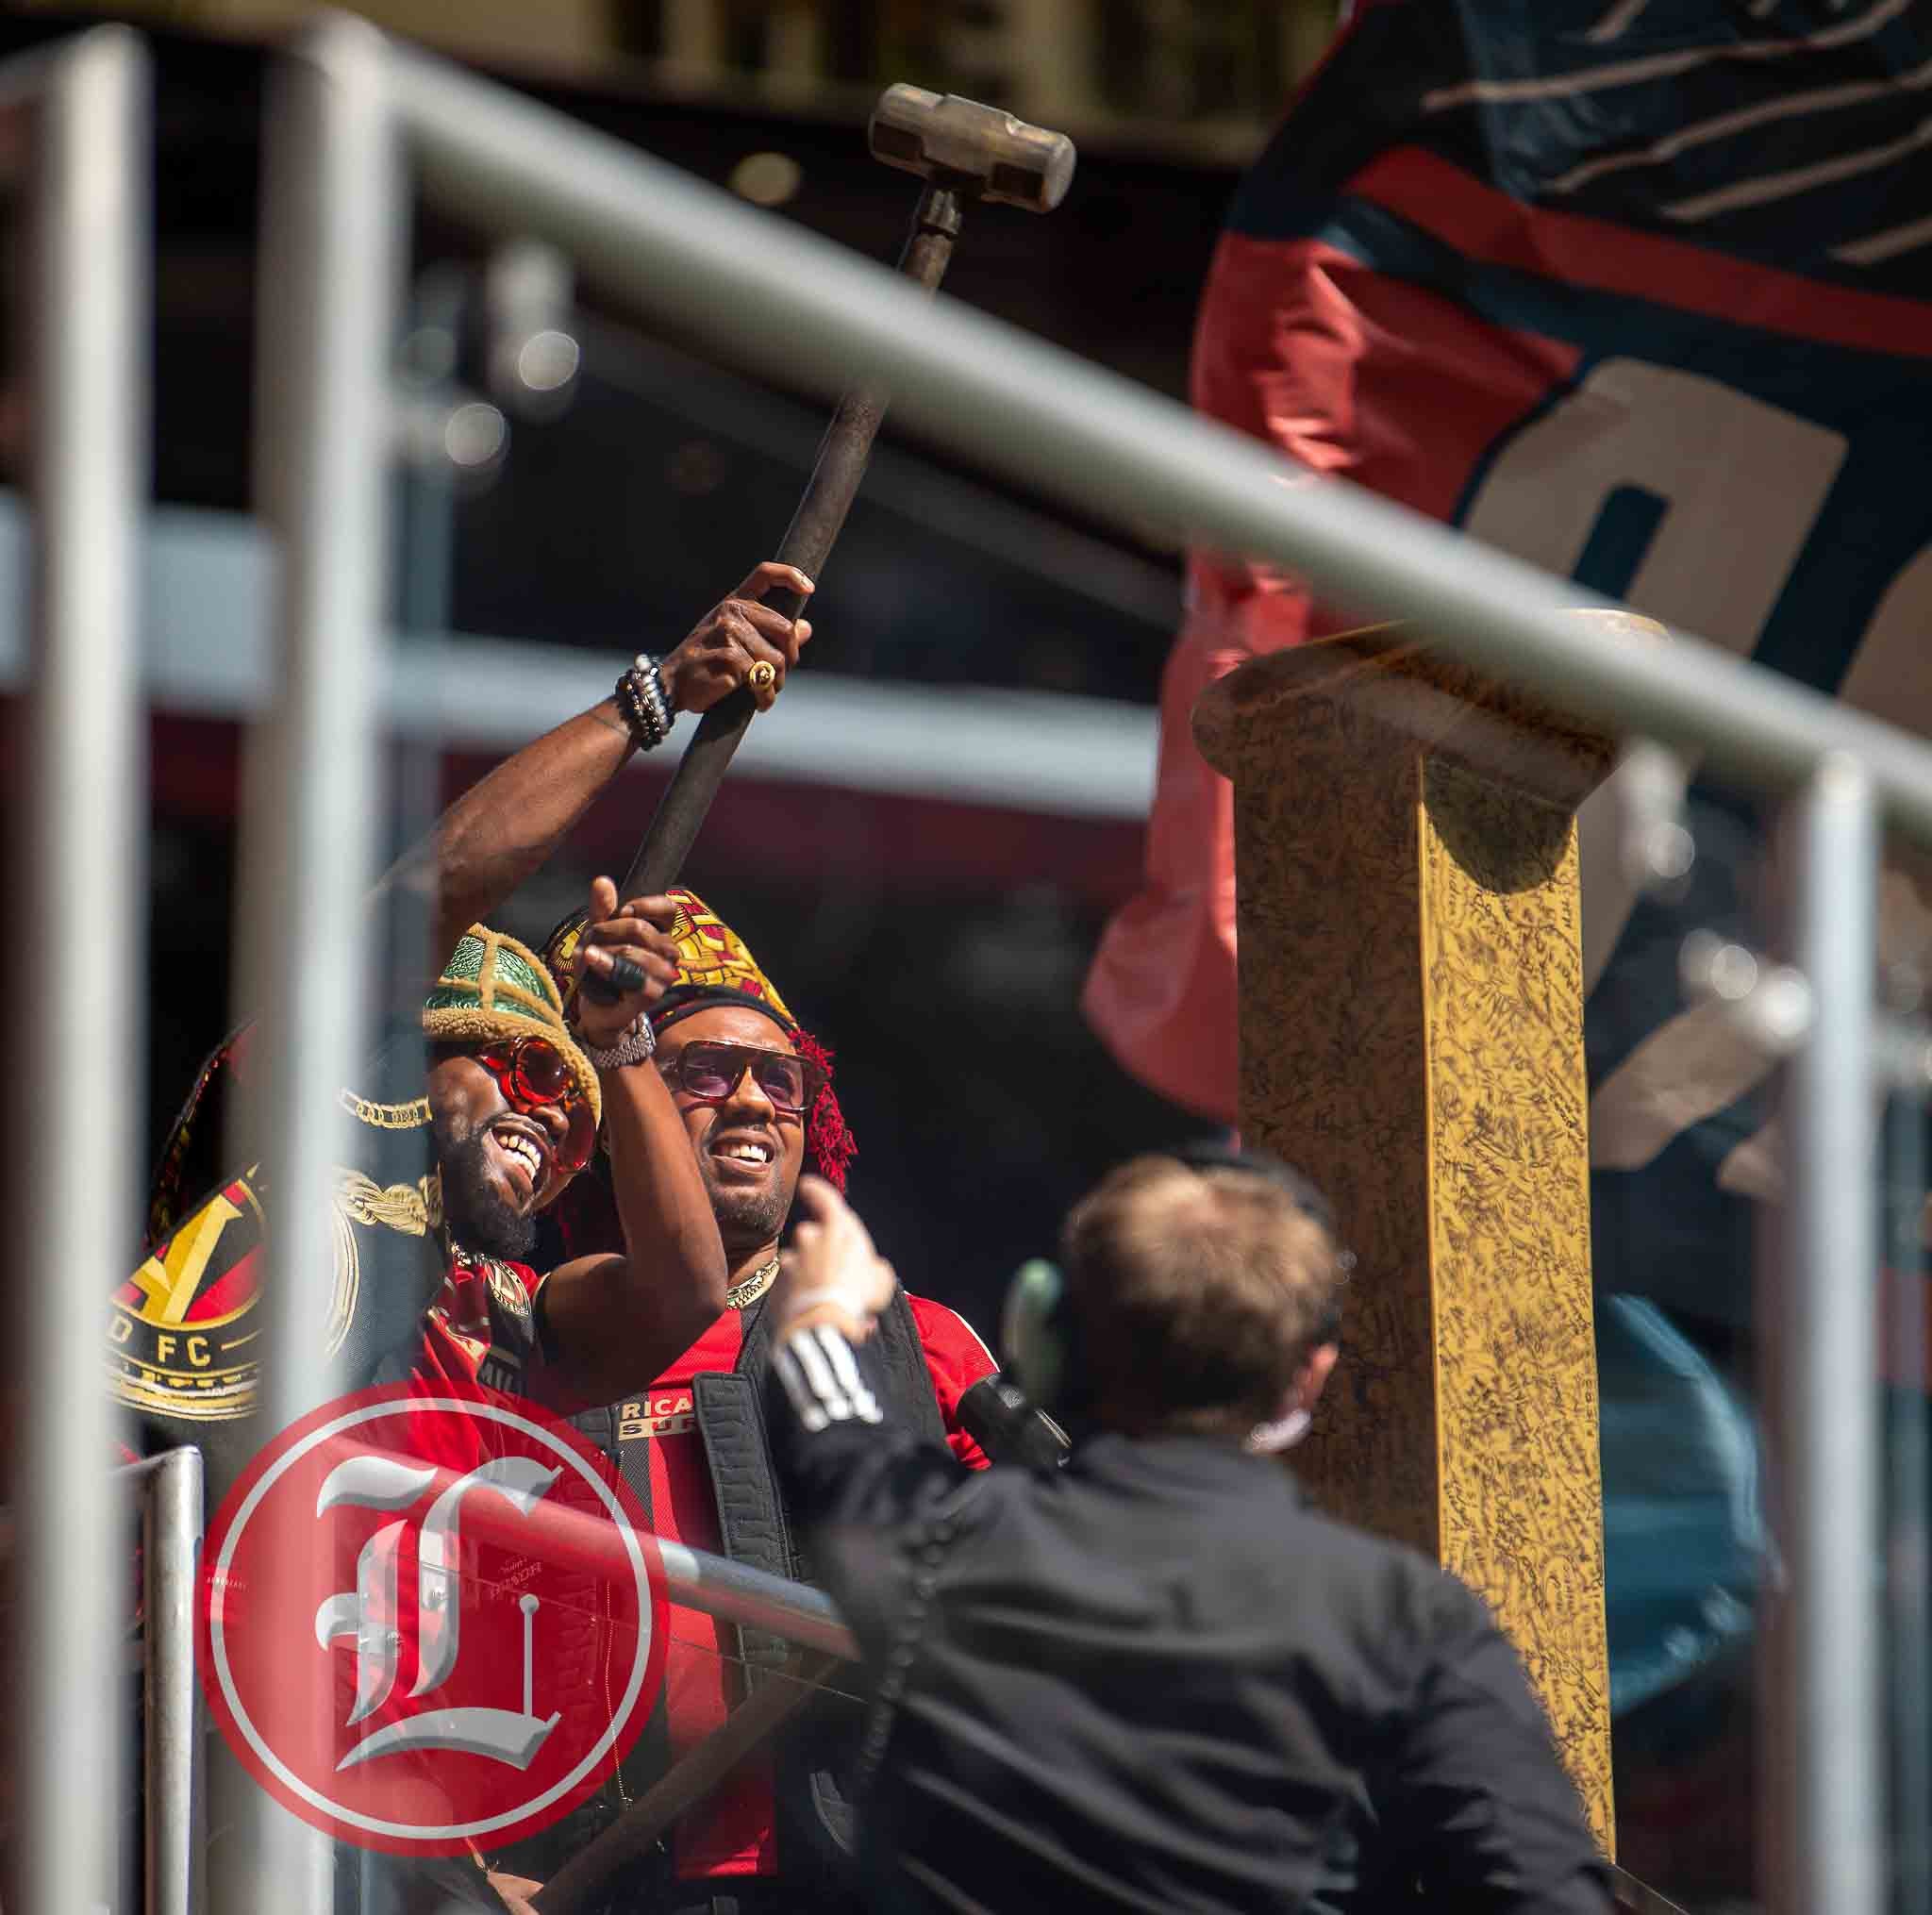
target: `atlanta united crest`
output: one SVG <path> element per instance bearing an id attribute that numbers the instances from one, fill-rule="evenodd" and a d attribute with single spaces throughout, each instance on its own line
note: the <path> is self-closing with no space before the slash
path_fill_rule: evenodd
<path id="1" fill-rule="evenodd" d="M 138 1410 L 210 1422 L 246 1416 L 255 1400 L 258 1274 L 265 1229 L 258 1172 L 251 1171 L 214 1192 L 162 1242 L 113 1298 L 108 1337 L 110 1388 L 121 1402 Z"/>
<path id="2" fill-rule="evenodd" d="M 608 1777 L 647 1719 L 661 1689 L 666 1644 L 662 1566 L 635 1498 L 598 1453 L 564 1425 L 521 1400 L 443 1383 L 388 1386 L 353 1393 L 309 1415 L 267 1447 L 229 1494 L 207 1540 L 199 1614 L 203 1683 L 225 1739 L 258 1781 L 295 1814 L 346 1841 L 406 1855 L 462 1854 L 503 1846 L 539 1831 L 586 1799 Z"/>

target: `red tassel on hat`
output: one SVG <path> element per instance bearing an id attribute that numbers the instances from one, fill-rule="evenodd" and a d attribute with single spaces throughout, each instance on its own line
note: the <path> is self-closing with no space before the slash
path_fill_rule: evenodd
<path id="1" fill-rule="evenodd" d="M 807 1125 L 807 1142 L 819 1174 L 842 1193 L 846 1189 L 847 1167 L 858 1152 L 856 1141 L 849 1131 L 831 1083 L 834 1054 L 802 1027 L 794 1027 L 792 1032 L 797 1053 L 824 1071 L 825 1082 L 813 1105 Z"/>

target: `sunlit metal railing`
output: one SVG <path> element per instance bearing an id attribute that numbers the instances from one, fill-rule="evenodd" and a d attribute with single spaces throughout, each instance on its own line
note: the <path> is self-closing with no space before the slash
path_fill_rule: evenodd
<path id="1" fill-rule="evenodd" d="M 24 1908 L 67 1911 L 115 1905 L 121 1863 L 122 1647 L 132 1566 L 116 1547 L 111 1422 L 97 1342 L 104 1285 L 124 1263 L 137 1213 L 136 1125 L 144 1041 L 144 869 L 136 828 L 146 780 L 135 584 L 145 485 L 149 252 L 148 66 L 139 40 L 108 27 L 0 67 L 0 110 L 11 153 L 25 156 L 32 243 L 25 313 L 30 330 L 33 673 L 28 699 L 23 817 L 26 879 L 12 920 L 16 1029 L 26 1065 L 11 1075 L 15 1159 L 13 1290 L 27 1324 L 14 1499 L 24 1696 L 11 1720 L 21 1813 Z"/>
<path id="2" fill-rule="evenodd" d="M 142 1728 L 141 1785 L 145 1915 L 192 1915 L 203 1906 L 208 1809 L 203 1786 L 202 1713 L 195 1670 L 195 1609 L 204 1524 L 202 1457 L 191 1446 L 165 1452 L 116 1473 L 141 1501 Z"/>
<path id="3" fill-rule="evenodd" d="M 998 474 L 1103 516 L 1294 569 L 1340 602 L 1420 624 L 1453 652 L 1617 730 L 1696 751 L 1712 770 L 1796 796 L 1784 841 L 1793 943 L 1835 1001 L 1804 1036 L 1790 1074 L 1797 1150 L 1780 1312 L 1788 1360 L 1774 1416 L 1803 1447 L 1822 1438 L 1821 1407 L 1835 1404 L 1828 1448 L 1811 1456 L 1794 1519 L 1790 1648 L 1770 1684 L 1772 1807 L 1789 1867 L 1774 1872 L 1774 1890 L 1789 1909 L 1877 1915 L 1882 1894 L 1875 1592 L 1877 1423 L 1868 1405 L 1875 1354 L 1870 1038 L 1878 819 L 1932 844 L 1932 750 L 1908 736 L 1688 636 L 1668 646 L 1607 646 L 1565 614 L 1590 600 L 1571 586 L 1344 482 L 1307 483 L 1273 450 L 1055 347 L 942 298 L 933 305 L 885 270 L 528 101 L 341 20 L 314 30 L 294 63 L 317 109 L 279 133 L 279 165 L 355 197 L 335 213 L 345 228 L 387 235 L 400 216 L 394 176 L 374 164 L 348 173 L 336 158 L 346 140 L 401 135 L 427 198 L 489 232 L 536 236 L 567 251 L 583 276 L 644 316 L 683 325 L 777 377 L 828 391 L 857 375 L 893 389 L 895 418 Z M 306 501 L 317 540 L 378 524 L 385 448 L 367 424 L 363 368 L 347 350 L 352 332 L 372 352 L 386 253 L 377 243 L 335 269 L 360 276 L 335 334 L 317 325 L 299 358 L 280 336 L 265 341 L 272 375 L 311 394 L 307 467 L 335 489 Z M 326 1108 L 332 1065 L 317 1046 L 308 1074 L 291 1071 L 280 1108 Z M 326 872 L 302 918 L 311 924 L 357 893 L 361 875 L 345 854 Z M 302 1189 L 320 1189 L 321 1155 L 300 1164 Z M 335 644 L 374 642 L 368 623 Z"/>

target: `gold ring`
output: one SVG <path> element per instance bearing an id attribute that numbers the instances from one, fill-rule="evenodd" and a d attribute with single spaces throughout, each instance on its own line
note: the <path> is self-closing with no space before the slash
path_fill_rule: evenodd
<path id="1" fill-rule="evenodd" d="M 757 660 L 751 665 L 747 674 L 747 683 L 753 688 L 759 691 L 769 690 L 776 681 L 776 670 L 768 660 Z"/>

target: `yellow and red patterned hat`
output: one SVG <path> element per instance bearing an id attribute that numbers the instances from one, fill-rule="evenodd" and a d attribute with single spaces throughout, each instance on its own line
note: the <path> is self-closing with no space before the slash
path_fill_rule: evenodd
<path id="1" fill-rule="evenodd" d="M 678 976 L 650 1010 L 653 1026 L 659 1033 L 697 1010 L 719 1004 L 752 1007 L 774 1019 L 791 1039 L 799 1052 L 825 1070 L 825 1080 L 808 1120 L 807 1141 L 820 1173 L 842 1191 L 847 1164 L 858 1149 L 846 1127 L 831 1085 L 832 1053 L 803 1028 L 741 937 L 691 890 L 675 887 L 666 893 L 679 908 L 670 931 L 677 951 Z M 567 1017 L 575 1007 L 575 985 L 573 965 L 587 920 L 580 912 L 560 922 L 547 940 L 541 955 L 561 994 Z"/>
<path id="2" fill-rule="evenodd" d="M 794 1032 L 798 1023 L 742 940 L 693 892 L 680 889 L 669 893 L 681 907 L 671 932 L 678 953 L 678 979 L 653 1008 L 653 1024 L 660 1030 L 708 1003 L 746 1001 Z"/>
<path id="3" fill-rule="evenodd" d="M 667 893 L 679 907 L 670 931 L 677 951 L 678 973 L 676 980 L 652 1008 L 652 1023 L 660 1031 L 682 1016 L 711 1003 L 748 1004 L 771 1016 L 791 1033 L 798 1027 L 794 1017 L 741 937 L 691 891 L 677 887 Z M 544 947 L 543 958 L 563 993 L 567 1011 L 574 1004 L 575 988 L 572 968 L 586 923 L 582 913 L 568 918 L 554 930 Z"/>

